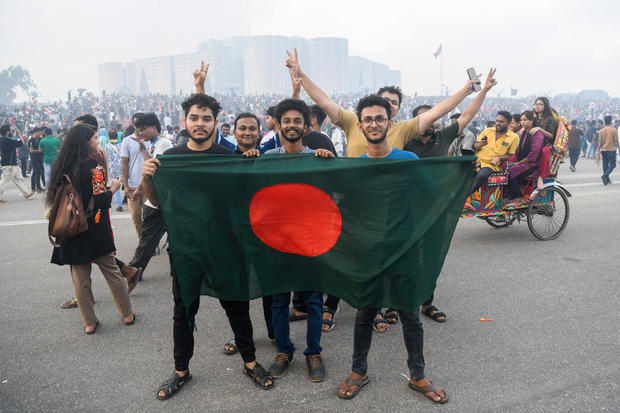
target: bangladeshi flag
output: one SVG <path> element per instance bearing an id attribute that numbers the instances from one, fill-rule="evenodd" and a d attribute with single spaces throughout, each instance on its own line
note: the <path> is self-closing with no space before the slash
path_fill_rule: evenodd
<path id="1" fill-rule="evenodd" d="M 319 159 L 312 155 L 269 155 L 254 159 L 223 155 L 177 155 L 160 157 L 161 164 L 153 180 L 168 233 L 171 252 L 185 306 L 202 294 L 229 300 L 242 301 L 288 291 L 320 291 L 340 297 L 356 308 L 385 307 L 414 311 L 432 294 L 473 177 L 472 157 L 431 158 L 420 160 L 404 160 L 353 158 Z"/>

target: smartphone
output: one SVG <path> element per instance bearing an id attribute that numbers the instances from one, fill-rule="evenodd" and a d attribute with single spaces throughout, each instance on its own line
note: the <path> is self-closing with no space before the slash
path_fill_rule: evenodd
<path id="1" fill-rule="evenodd" d="M 472 67 L 471 67 L 467 69 L 467 73 L 469 77 L 470 80 L 477 80 L 478 78 L 477 74 L 474 68 Z M 475 83 L 474 83 L 472 87 L 473 87 L 473 91 L 478 92 L 481 90 L 481 82 L 479 81 Z"/>

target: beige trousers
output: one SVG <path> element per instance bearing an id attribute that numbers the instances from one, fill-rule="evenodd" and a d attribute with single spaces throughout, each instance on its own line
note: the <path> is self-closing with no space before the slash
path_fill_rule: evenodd
<path id="1" fill-rule="evenodd" d="M 142 230 L 142 213 L 143 205 L 145 201 L 143 195 L 140 195 L 133 200 L 128 197 L 127 202 L 130 213 L 135 229 L 137 233 L 138 237 L 140 237 Z"/>
<path id="2" fill-rule="evenodd" d="M 132 314 L 132 308 L 129 297 L 127 285 L 118 266 L 115 261 L 114 255 L 112 253 L 96 258 L 94 261 L 99 267 L 108 284 L 119 312 L 123 318 L 128 317 Z M 78 302 L 78 306 L 85 326 L 91 326 L 96 324 L 97 320 L 94 310 L 94 298 L 91 286 L 91 263 L 85 264 L 71 265 L 71 270 L 76 298 Z"/>

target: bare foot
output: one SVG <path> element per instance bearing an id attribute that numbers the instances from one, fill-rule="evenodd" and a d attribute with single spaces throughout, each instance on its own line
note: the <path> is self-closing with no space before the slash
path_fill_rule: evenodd
<path id="1" fill-rule="evenodd" d="M 537 188 L 538 190 L 542 190 L 544 187 L 544 182 L 542 178 L 540 177 L 538 177 L 537 182 Z"/>
<path id="2" fill-rule="evenodd" d="M 348 386 L 346 381 L 342 383 L 341 383 L 339 387 L 339 391 L 340 395 L 348 397 L 351 397 L 355 392 L 359 386 L 356 385 Z M 350 381 L 357 380 L 365 380 L 367 376 L 363 376 L 356 373 L 352 372 L 349 378 Z"/>
<path id="3" fill-rule="evenodd" d="M 132 324 L 135 322 L 135 318 L 136 314 L 134 310 L 132 310 L 132 314 L 130 316 L 126 317 L 124 317 L 124 320 L 125 324 Z"/>

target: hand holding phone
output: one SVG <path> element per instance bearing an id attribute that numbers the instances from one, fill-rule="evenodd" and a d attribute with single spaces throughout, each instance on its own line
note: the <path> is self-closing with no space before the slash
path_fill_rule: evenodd
<path id="1" fill-rule="evenodd" d="M 482 89 L 481 84 L 480 80 L 479 82 L 479 77 L 476 73 L 475 68 L 471 67 L 467 69 L 467 73 L 470 80 L 476 80 L 476 81 L 472 86 L 473 91 L 478 92 Z"/>

